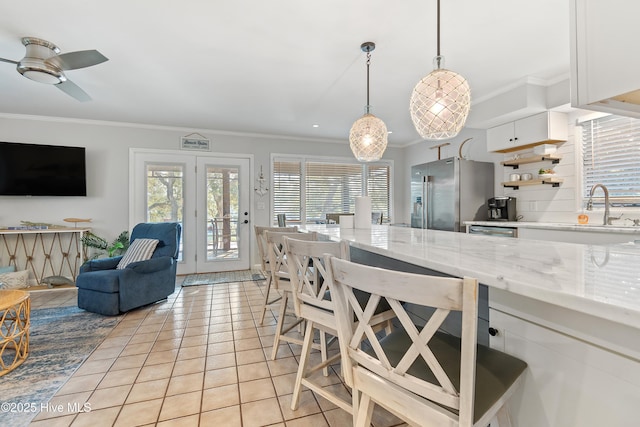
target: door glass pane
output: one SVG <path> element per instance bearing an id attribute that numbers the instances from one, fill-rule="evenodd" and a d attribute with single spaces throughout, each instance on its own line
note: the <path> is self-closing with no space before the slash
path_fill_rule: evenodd
<path id="1" fill-rule="evenodd" d="M 147 212 L 147 222 L 177 222 L 182 224 L 183 218 L 183 211 L 184 201 L 183 197 L 184 179 L 184 166 L 175 164 L 146 164 Z M 183 240 L 181 237 L 179 256 L 178 261 L 182 260 L 182 248 Z"/>
<path id="2" fill-rule="evenodd" d="M 235 167 L 208 166 L 206 174 L 207 194 L 207 260 L 224 260 L 237 259 L 239 255 L 238 250 L 238 205 L 239 169 Z"/>

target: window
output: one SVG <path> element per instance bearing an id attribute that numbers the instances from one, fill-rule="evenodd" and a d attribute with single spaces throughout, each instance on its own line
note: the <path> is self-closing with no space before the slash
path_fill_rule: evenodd
<path id="1" fill-rule="evenodd" d="M 391 162 L 381 162 L 365 164 L 347 161 L 342 162 L 317 158 L 297 158 L 275 157 L 272 164 L 273 176 L 272 190 L 273 204 L 273 223 L 277 223 L 276 219 L 278 214 L 286 214 L 287 223 L 314 223 L 325 220 L 327 213 L 338 213 L 355 212 L 355 197 L 365 194 L 365 188 L 372 201 L 372 212 L 382 212 L 384 221 L 390 220 L 390 188 Z"/>
<path id="2" fill-rule="evenodd" d="M 583 169 L 582 194 L 583 200 L 587 200 L 592 186 L 598 183 L 602 183 L 608 188 L 610 196 L 610 202 L 618 205 L 629 206 L 640 206 L 640 120 L 624 117 L 611 115 L 581 122 L 582 132 L 582 163 Z M 593 202 L 604 204 L 604 194 L 599 190 L 594 195 Z"/>

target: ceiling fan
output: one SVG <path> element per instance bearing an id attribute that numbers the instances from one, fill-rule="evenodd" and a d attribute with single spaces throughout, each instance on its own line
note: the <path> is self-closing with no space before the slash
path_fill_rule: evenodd
<path id="1" fill-rule="evenodd" d="M 17 71 L 25 77 L 38 82 L 54 85 L 65 93 L 82 102 L 92 100 L 88 94 L 65 76 L 64 71 L 88 67 L 107 61 L 108 59 L 96 50 L 89 50 L 72 52 L 60 54 L 60 49 L 52 43 L 45 40 L 33 37 L 23 37 L 22 42 L 26 49 L 25 57 L 19 61 L 0 58 L 0 62 L 16 64 Z"/>

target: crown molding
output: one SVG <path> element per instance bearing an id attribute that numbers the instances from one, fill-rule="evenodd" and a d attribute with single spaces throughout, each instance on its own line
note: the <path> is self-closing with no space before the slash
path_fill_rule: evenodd
<path id="1" fill-rule="evenodd" d="M 335 139 L 323 138 L 314 138 L 298 136 L 229 131 L 211 129 L 170 126 L 139 123 L 121 122 L 87 119 L 72 118 L 6 113 L 0 113 L 0 118 L 19 120 L 26 120 L 47 122 L 101 126 L 154 130 L 171 132 L 186 133 L 204 133 L 212 135 L 219 135 L 243 137 L 276 140 L 281 140 L 343 144 L 348 143 L 348 141 Z"/>

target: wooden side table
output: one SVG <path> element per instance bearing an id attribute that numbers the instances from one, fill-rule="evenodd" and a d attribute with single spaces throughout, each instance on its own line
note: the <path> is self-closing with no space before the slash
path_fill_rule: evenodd
<path id="1" fill-rule="evenodd" d="M 0 377 L 13 370 L 24 362 L 28 356 L 29 350 L 30 306 L 30 296 L 29 292 L 20 290 L 0 290 Z"/>

